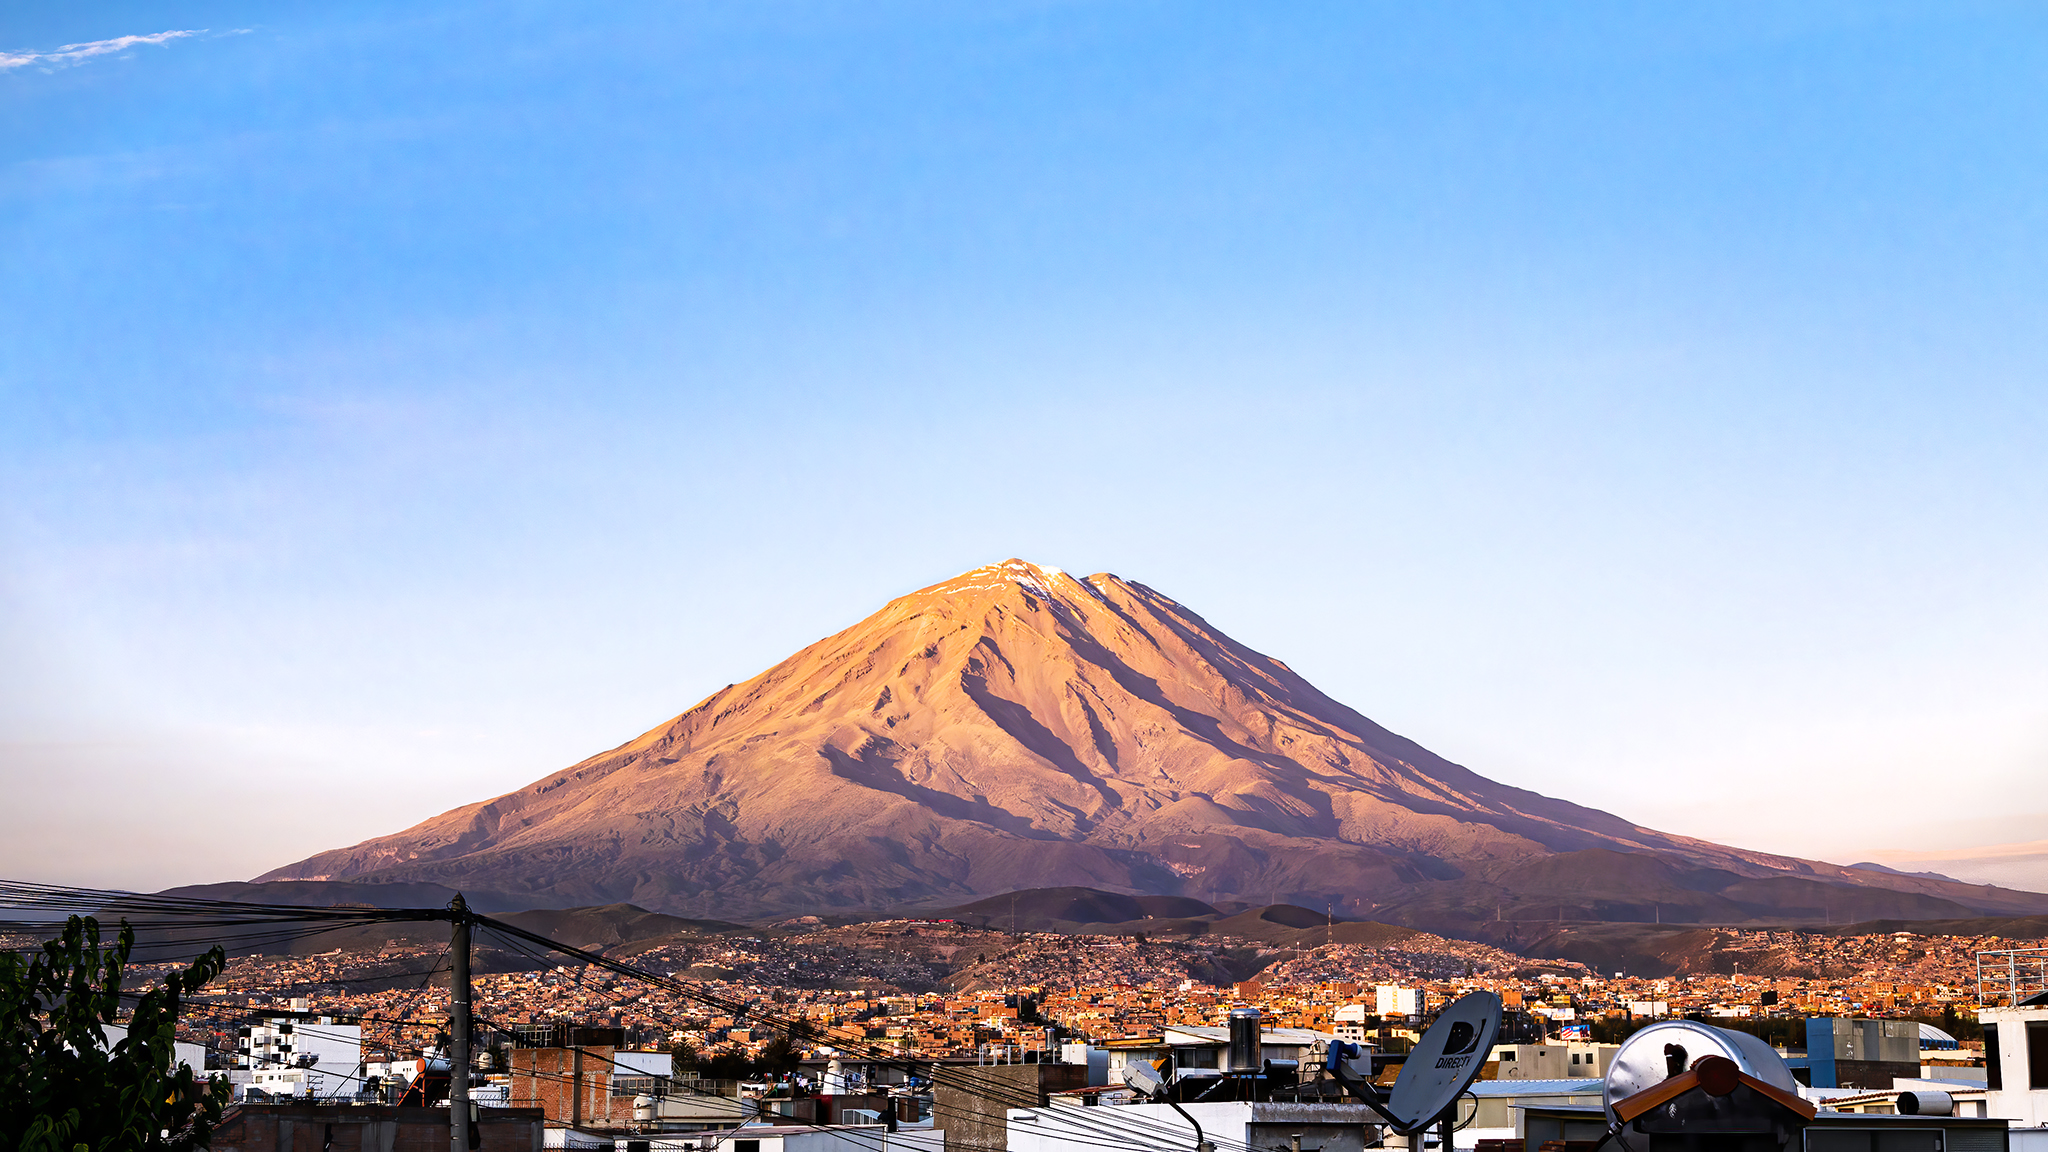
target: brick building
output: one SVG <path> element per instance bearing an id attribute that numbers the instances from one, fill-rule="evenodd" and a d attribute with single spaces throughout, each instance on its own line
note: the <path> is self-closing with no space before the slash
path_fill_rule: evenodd
<path id="1" fill-rule="evenodd" d="M 511 1050 L 509 1103 L 516 1108 L 540 1108 L 549 1122 L 574 1127 L 624 1128 L 634 1121 L 634 1098 L 642 1094 L 659 1097 L 668 1091 L 672 1076 L 672 1057 L 667 1053 L 621 1049 L 608 1043 L 566 1047 L 519 1047 Z"/>

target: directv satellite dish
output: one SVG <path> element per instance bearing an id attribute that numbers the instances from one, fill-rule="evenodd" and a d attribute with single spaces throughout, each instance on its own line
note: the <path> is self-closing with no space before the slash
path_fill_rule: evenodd
<path id="1" fill-rule="evenodd" d="M 1468 994 L 1446 1008 L 1409 1054 L 1396 1081 L 1384 1112 L 1402 1134 L 1424 1130 L 1449 1110 L 1479 1075 L 1497 1038 L 1503 1015 L 1503 1003 L 1497 995 L 1483 991 Z"/>

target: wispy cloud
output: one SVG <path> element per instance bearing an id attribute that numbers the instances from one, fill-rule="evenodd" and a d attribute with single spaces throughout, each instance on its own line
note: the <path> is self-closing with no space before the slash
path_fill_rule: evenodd
<path id="1" fill-rule="evenodd" d="M 128 35 L 105 40 L 64 45 L 49 52 L 11 52 L 0 50 L 0 72 L 35 65 L 51 68 L 72 66 L 95 57 L 119 53 L 140 45 L 161 45 L 173 40 L 201 34 L 207 30 L 176 30 L 144 35 Z"/>

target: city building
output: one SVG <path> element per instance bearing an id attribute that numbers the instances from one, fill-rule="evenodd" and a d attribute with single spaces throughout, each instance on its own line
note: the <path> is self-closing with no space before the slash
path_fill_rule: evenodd
<path id="1" fill-rule="evenodd" d="M 2048 993 L 2022 1000 L 2016 1006 L 1984 1009 L 1979 1017 L 1984 1029 L 1987 1102 L 1990 1114 L 2028 1128 L 2048 1127 Z"/>
<path id="2" fill-rule="evenodd" d="M 1227 1026 L 1188 1025 L 1164 1028 L 1157 1036 L 1112 1039 L 1100 1043 L 1106 1053 L 1107 1084 L 1124 1084 L 1124 1069 L 1134 1060 L 1155 1064 L 1170 1058 L 1175 1070 L 1200 1072 L 1223 1069 L 1229 1038 Z M 1260 1031 L 1263 1058 L 1311 1063 L 1338 1035 L 1305 1028 L 1265 1028 Z"/>
<path id="3" fill-rule="evenodd" d="M 672 1059 L 669 1053 L 636 1051 L 602 1043 L 557 1047 L 514 1047 L 510 1054 L 510 1100 L 514 1107 L 541 1108 L 550 1123 L 572 1127 L 623 1128 L 647 1117 L 635 1116 L 636 1100 L 641 1097 L 665 1097 L 673 1080 Z M 716 1115 L 727 1115 L 727 1108 L 714 1109 Z"/>
<path id="4" fill-rule="evenodd" d="M 238 1085 L 253 1086 L 272 1096 L 288 1096 L 314 1101 L 354 1098 L 365 1082 L 360 1024 L 355 1018 L 312 1012 L 306 999 L 293 999 L 287 1012 L 268 1012 L 237 1027 L 233 1069 L 246 1075 L 234 1077 Z"/>
<path id="5" fill-rule="evenodd" d="M 1389 985 L 1380 985 L 1375 988 L 1375 1014 L 1383 1020 L 1396 1017 L 1412 1019 L 1421 1017 L 1427 1011 L 1428 995 L 1424 989 Z"/>
<path id="6" fill-rule="evenodd" d="M 1604 1077 L 1619 1046 L 1588 1041 L 1496 1044 L 1489 1059 L 1490 1070 L 1486 1075 L 1489 1080 L 1554 1080 Z"/>
<path id="7" fill-rule="evenodd" d="M 1918 1078 L 1921 1074 L 1920 1025 L 1912 1021 L 1833 1017 L 1810 1017 L 1805 1022 L 1810 1083 L 1813 1088 L 1887 1088 L 1898 1078 Z"/>

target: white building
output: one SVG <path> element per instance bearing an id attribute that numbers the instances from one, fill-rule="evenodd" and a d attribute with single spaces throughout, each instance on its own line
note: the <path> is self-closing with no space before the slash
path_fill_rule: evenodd
<path id="1" fill-rule="evenodd" d="M 673 1079 L 673 1056 L 666 1052 L 631 1050 L 616 1050 L 610 1058 L 611 1064 L 610 1082 L 613 1095 L 661 1094 L 669 1089 Z"/>
<path id="2" fill-rule="evenodd" d="M 2048 1004 L 2032 1005 L 2024 1003 L 2017 1007 L 1982 1009 L 1978 1015 L 1985 1032 L 1987 1104 L 1989 1115 L 2009 1120 L 2018 1128 L 2048 1127 Z"/>
<path id="3" fill-rule="evenodd" d="M 1519 1043 L 1496 1044 L 1488 1060 L 1497 1067 L 1490 1080 L 1544 1080 L 1604 1078 L 1620 1046 L 1586 1041 L 1566 1041 L 1539 1044 Z"/>
<path id="4" fill-rule="evenodd" d="M 305 1001 L 293 1001 L 296 1011 L 259 1017 L 238 1029 L 235 1070 L 251 1073 L 250 1084 L 272 1094 L 311 1099 L 334 1099 L 354 1096 L 364 1082 L 360 1025 L 351 1019 L 313 1013 L 300 1007 Z"/>
<path id="5" fill-rule="evenodd" d="M 1422 1016 L 1427 1011 L 1427 994 L 1423 989 L 1384 985 L 1375 988 L 1376 1014 L 1384 1020 L 1390 1017 L 1403 1017 L 1414 1018 Z"/>
<path id="6" fill-rule="evenodd" d="M 306 1069 L 293 1067 L 266 1067 L 252 1070 L 248 1086 L 273 1097 L 289 1097 L 295 1099 L 313 1099 L 309 1074 Z"/>
<path id="7" fill-rule="evenodd" d="M 1134 1061 L 1153 1063 L 1170 1056 L 1175 1069 L 1184 1074 L 1218 1074 L 1224 1067 L 1229 1040 L 1227 1026 L 1167 1026 L 1156 1043 L 1124 1044 L 1107 1049 L 1106 1084 L 1125 1084 L 1124 1070 Z M 1311 1029 L 1289 1028 L 1268 1028 L 1260 1030 L 1263 1059 L 1298 1061 L 1305 1067 L 1317 1061 L 1336 1035 Z"/>

